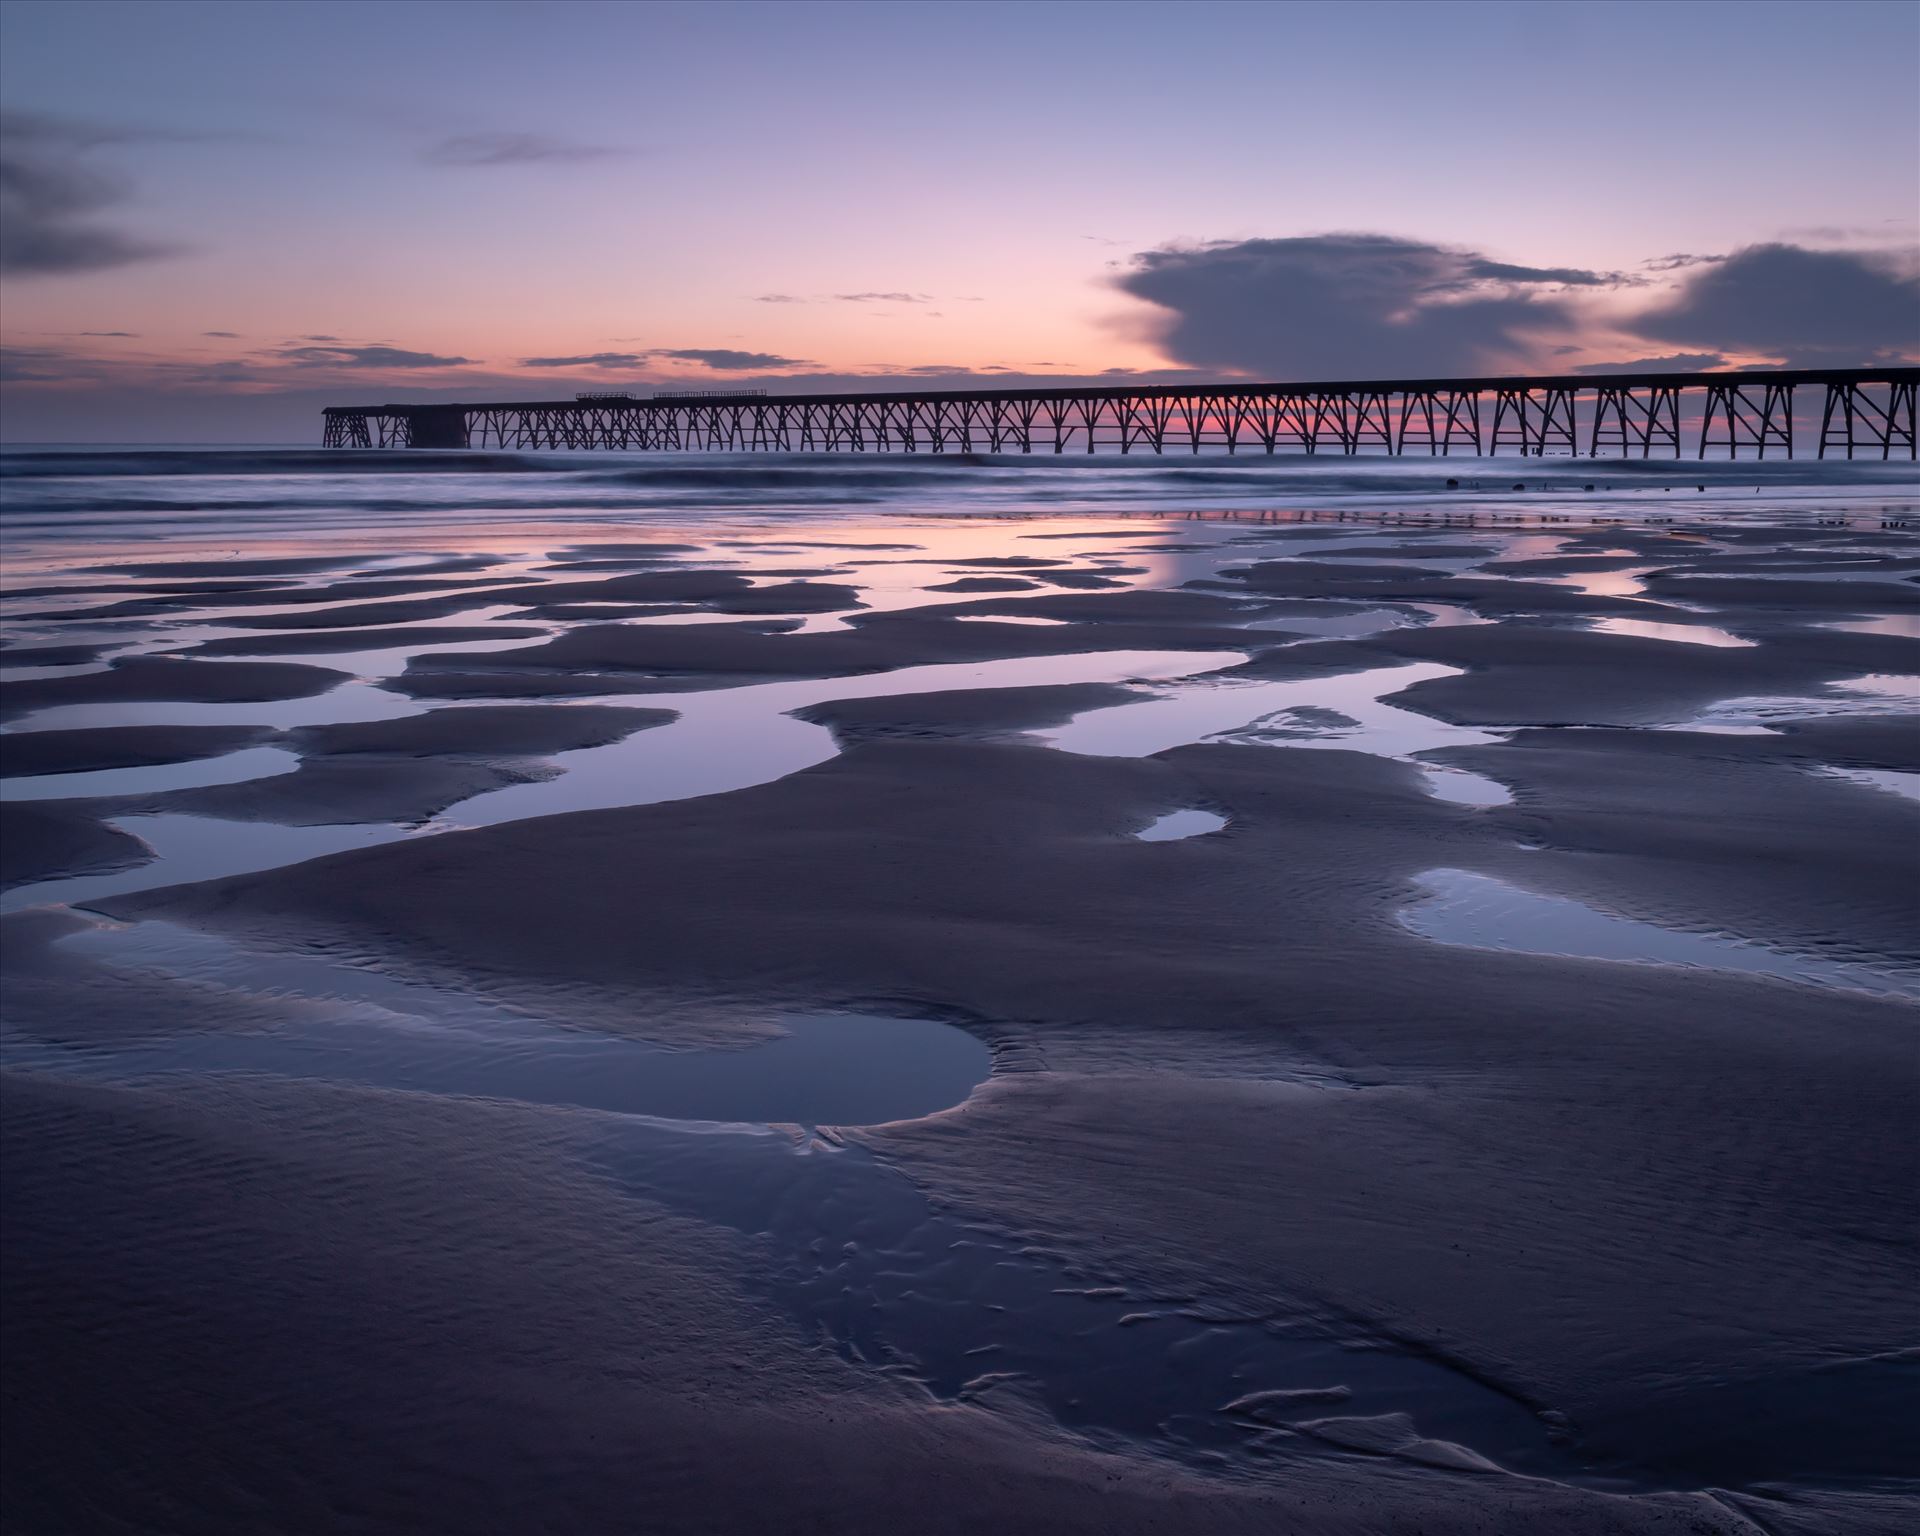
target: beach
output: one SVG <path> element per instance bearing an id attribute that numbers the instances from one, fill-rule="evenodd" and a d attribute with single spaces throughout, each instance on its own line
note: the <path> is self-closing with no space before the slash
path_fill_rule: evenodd
<path id="1" fill-rule="evenodd" d="M 27 451 L 0 456 L 8 556 L 0 667 L 3 1463 L 10 1528 L 24 1530 L 822 1531 L 1879 1533 L 1920 1521 L 1915 999 L 1920 997 L 1920 520 L 1909 465 L 1348 462 L 1081 465 L 248 450 Z"/>

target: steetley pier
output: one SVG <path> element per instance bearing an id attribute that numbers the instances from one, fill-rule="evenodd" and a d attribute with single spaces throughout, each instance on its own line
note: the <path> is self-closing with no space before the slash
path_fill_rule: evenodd
<path id="1" fill-rule="evenodd" d="M 1801 424 L 1818 457 L 1916 458 L 1916 367 L 1869 369 L 1582 375 L 1408 380 L 770 395 L 757 391 L 684 392 L 641 398 L 605 392 L 563 401 L 330 407 L 325 411 L 324 444 L 339 447 L 982 453 L 1274 453 L 1475 456 L 1505 454 L 1624 458 L 1795 455 L 1795 390 L 1822 391 L 1816 439 L 1811 414 Z"/>

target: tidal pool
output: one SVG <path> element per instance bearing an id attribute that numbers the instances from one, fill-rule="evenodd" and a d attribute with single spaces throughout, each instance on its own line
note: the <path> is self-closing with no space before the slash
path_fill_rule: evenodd
<path id="1" fill-rule="evenodd" d="M 1213 812 L 1200 809 L 1184 809 L 1162 815 L 1133 835 L 1140 841 L 1181 840 L 1207 834 L 1225 828 L 1228 819 Z"/>
<path id="2" fill-rule="evenodd" d="M 3 1052 L 9 1065 L 97 1080 L 126 1081 L 171 1073 L 247 1072 L 407 1091 L 571 1107 L 669 1120 L 854 1126 L 917 1118 L 961 1103 L 992 1071 L 990 1048 L 962 1029 L 933 1019 L 825 1009 L 777 1014 L 779 1037 L 733 1049 L 668 1049 L 625 1035 L 581 1028 L 474 995 L 388 976 L 373 962 L 349 963 L 318 955 L 254 950 L 226 939 L 162 922 L 103 924 L 59 942 L 62 949 L 117 969 L 153 970 L 274 1003 L 311 1002 L 286 1024 L 263 1033 L 217 1032 L 78 1047 L 10 1037 Z"/>
<path id="3" fill-rule="evenodd" d="M 181 814 L 113 817 L 109 824 L 137 838 L 154 851 L 154 858 L 138 866 L 109 873 L 61 878 L 16 887 L 0 896 L 0 913 L 50 903 L 79 903 L 119 894 L 270 869 L 353 848 L 372 846 L 415 834 L 409 829 L 389 824 L 290 827 L 268 822 L 247 822 Z"/>
<path id="4" fill-rule="evenodd" d="M 1764 974 L 1803 984 L 1838 987 L 1884 995 L 1920 995 L 1920 974 L 1885 972 L 1861 965 L 1791 954 L 1730 936 L 1687 932 L 1604 913 L 1568 898 L 1538 894 L 1485 874 L 1443 867 L 1416 877 L 1429 895 L 1400 913 L 1400 921 L 1419 936 L 1449 944 L 1522 953 L 1637 963 L 1678 965 Z"/>
<path id="5" fill-rule="evenodd" d="M 1243 661 L 1244 651 L 1216 651 L 1095 651 L 974 663 L 933 664 L 847 677 L 782 681 L 692 692 L 627 695 L 592 701 L 674 709 L 679 717 L 669 725 L 635 734 L 609 746 L 558 754 L 551 760 L 564 771 L 561 777 L 487 792 L 450 809 L 447 819 L 464 826 L 487 825 L 555 812 L 656 803 L 761 784 L 834 757 L 838 750 L 828 729 L 795 717 L 792 711 L 823 702 L 925 692 L 1096 682 L 1164 681 Z"/>
<path id="6" fill-rule="evenodd" d="M 1605 633 L 1722 648 L 1751 648 L 1758 643 L 1712 626 L 1697 624 L 1659 622 L 1629 618 L 1607 617 L 1591 621 L 1592 628 Z"/>
<path id="7" fill-rule="evenodd" d="M 1161 690 L 1155 698 L 1084 713 L 1065 725 L 1039 734 L 1048 744 L 1067 751 L 1099 756 L 1145 756 L 1204 739 L 1251 745 L 1346 748 L 1403 758 L 1440 747 L 1492 744 L 1504 736 L 1459 726 L 1382 702 L 1384 697 L 1428 679 L 1454 675 L 1457 669 L 1434 663 L 1411 663 L 1314 678 L 1279 681 L 1207 678 Z"/>
<path id="8" fill-rule="evenodd" d="M 225 754 L 182 762 L 0 779 L 0 801 L 51 800 L 86 797 L 159 793 L 163 791 L 238 783 L 293 771 L 300 764 L 297 755 L 281 748 L 263 746 L 236 750 Z"/>

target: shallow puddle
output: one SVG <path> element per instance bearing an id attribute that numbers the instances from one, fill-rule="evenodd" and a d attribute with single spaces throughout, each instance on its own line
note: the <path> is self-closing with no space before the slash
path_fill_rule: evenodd
<path id="1" fill-rule="evenodd" d="M 1410 625 L 1416 622 L 1407 613 L 1393 609 L 1373 609 L 1360 612 L 1320 616 L 1305 614 L 1296 614 L 1254 621 L 1239 627 L 1255 630 L 1289 632 L 1323 638 L 1355 639 Z"/>
<path id="2" fill-rule="evenodd" d="M 1876 674 L 1829 684 L 1823 693 L 1794 696 L 1746 696 L 1717 701 L 1676 729 L 1734 732 L 1769 728 L 1773 723 L 1804 718 L 1906 716 L 1920 706 L 1920 678 L 1893 674 Z"/>
<path id="3" fill-rule="evenodd" d="M 180 814 L 115 817 L 109 824 L 139 839 L 155 851 L 156 857 L 143 865 L 110 873 L 57 879 L 17 887 L 0 896 L 0 913 L 50 903 L 76 904 L 120 894 L 271 869 L 354 848 L 374 846 L 416 833 L 390 824 L 291 827 L 269 822 L 246 822 Z"/>
<path id="4" fill-rule="evenodd" d="M 558 778 L 491 791 L 452 807 L 445 819 L 463 826 L 485 825 L 556 812 L 658 803 L 757 785 L 833 758 L 838 750 L 828 729 L 794 717 L 791 711 L 823 702 L 914 693 L 1093 682 L 1163 681 L 1230 665 L 1244 658 L 1244 651 L 1214 652 L 1100 651 L 975 663 L 936 664 L 852 677 L 796 680 L 682 693 L 622 696 L 599 702 L 677 710 L 680 717 L 667 726 L 641 732 L 609 746 L 556 755 L 552 761 L 566 771 Z"/>
<path id="5" fill-rule="evenodd" d="M 264 651 L 235 659 L 298 663 L 347 672 L 362 680 L 392 677 L 404 672 L 412 657 L 424 653 L 459 655 L 476 655 L 528 647 L 541 643 L 539 639 L 511 635 L 497 639 L 446 641 L 422 638 L 398 647 L 351 649 L 351 632 L 340 636 L 340 650 L 278 653 Z M 512 620 L 510 626 L 516 629 L 542 629 L 539 622 Z M 466 613 L 450 616 L 476 624 L 476 616 Z M 405 628 L 428 628 L 425 622 Z M 233 638 L 232 632 L 221 638 Z"/>
<path id="6" fill-rule="evenodd" d="M 1181 840 L 1204 835 L 1225 828 L 1228 818 L 1206 810 L 1196 809 L 1184 809 L 1162 815 L 1133 835 L 1140 841 Z"/>
<path id="7" fill-rule="evenodd" d="M 374 969 L 311 956 L 251 950 L 219 937 L 158 921 L 124 927 L 105 924 L 61 941 L 60 947 L 117 969 L 148 968 L 282 1004 L 305 1000 L 321 1005 L 296 1022 L 266 1033 L 210 1033 L 132 1044 L 77 1048 L 16 1040 L 7 1049 L 11 1065 L 117 1082 L 163 1073 L 251 1072 L 416 1092 L 499 1099 L 677 1120 L 864 1126 L 917 1117 L 958 1105 L 992 1070 L 989 1047 L 955 1026 L 927 1019 L 832 1011 L 776 1015 L 782 1036 L 738 1049 L 668 1050 L 624 1036 L 570 1027 L 443 987 L 404 982 Z"/>
<path id="8" fill-rule="evenodd" d="M 1605 633 L 1722 648 L 1750 648 L 1758 643 L 1739 637 L 1721 629 L 1698 624 L 1665 623 L 1627 618 L 1610 617 L 1591 621 L 1591 628 Z"/>
<path id="9" fill-rule="evenodd" d="M 1512 804 L 1513 796 L 1506 786 L 1488 777 L 1463 769 L 1420 763 L 1426 778 L 1426 788 L 1438 798 L 1454 803 L 1480 808 Z"/>
<path id="10" fill-rule="evenodd" d="M 163 791 L 238 783 L 293 771 L 300 763 L 296 754 L 280 748 L 254 746 L 218 756 L 184 762 L 0 779 L 0 801 L 51 800 L 101 796 L 142 795 Z M 0 738 L 0 754 L 4 754 L 4 738 Z"/>
<path id="11" fill-rule="evenodd" d="M 1537 894 L 1490 876 L 1457 869 L 1435 869 L 1416 877 L 1430 895 L 1400 913 L 1400 921 L 1419 936 L 1448 944 L 1521 953 L 1648 964 L 1665 964 L 1763 974 L 1801 983 L 1890 995 L 1920 995 L 1920 975 L 1883 972 L 1863 966 L 1790 954 L 1728 936 L 1691 933 L 1603 913 L 1571 899 Z"/>
<path id="12" fill-rule="evenodd" d="M 1534 578 L 1554 585 L 1565 586 L 1590 596 L 1635 598 L 1647 596 L 1641 578 L 1658 567 L 1647 565 L 1625 569 L 1550 575 Z"/>
<path id="13" fill-rule="evenodd" d="M 1427 616 L 1427 627 L 1443 628 L 1482 625 L 1492 623 L 1493 619 L 1478 614 L 1465 606 L 1454 604 L 1421 602 L 1404 605 Z"/>
<path id="14" fill-rule="evenodd" d="M 1099 756 L 1145 756 L 1205 740 L 1247 745 L 1353 749 L 1398 758 L 1446 746 L 1485 745 L 1505 739 L 1499 735 L 1454 725 L 1385 703 L 1382 698 L 1424 680 L 1455 675 L 1455 669 L 1435 663 L 1415 663 L 1300 680 L 1275 681 L 1203 679 L 1148 700 L 1088 712 L 1053 730 L 1037 733 L 1048 744 L 1067 751 Z"/>
<path id="15" fill-rule="evenodd" d="M 1852 632 L 1895 636 L 1920 639 L 1920 614 L 1894 614 L 1876 618 L 1836 622 L 1822 627 Z"/>
<path id="16" fill-rule="evenodd" d="M 30 731 L 132 725 L 210 724 L 264 726 L 287 730 L 298 726 L 396 718 L 423 712 L 426 706 L 367 681 L 349 680 L 319 694 L 293 699 L 244 702 L 201 703 L 166 701 L 55 705 L 6 723 L 5 731 Z M 308 658 L 289 658 L 303 663 Z"/>
<path id="17" fill-rule="evenodd" d="M 1913 800 L 1920 800 L 1920 772 L 1891 770 L 1829 767 L 1823 770 L 1824 775 L 1837 778 Z"/>

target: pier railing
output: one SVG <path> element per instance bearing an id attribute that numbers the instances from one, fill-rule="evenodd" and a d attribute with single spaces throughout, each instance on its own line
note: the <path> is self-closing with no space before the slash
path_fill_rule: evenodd
<path id="1" fill-rule="evenodd" d="M 1505 453 L 1622 458 L 1795 455 L 1795 390 L 1823 390 L 1817 438 L 1810 419 L 1800 423 L 1818 457 L 1916 458 L 1917 366 L 1874 369 L 1629 374 L 1287 384 L 1279 383 L 777 395 L 726 393 L 499 403 L 327 407 L 324 445 L 338 447 L 985 453 L 1274 453 L 1475 456 Z"/>

